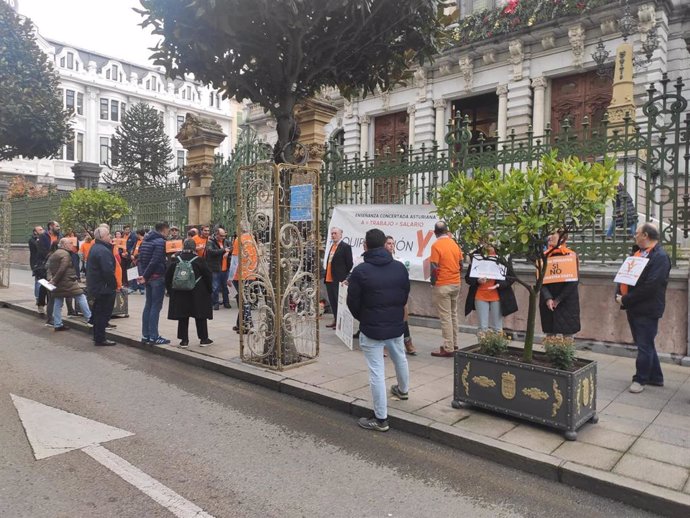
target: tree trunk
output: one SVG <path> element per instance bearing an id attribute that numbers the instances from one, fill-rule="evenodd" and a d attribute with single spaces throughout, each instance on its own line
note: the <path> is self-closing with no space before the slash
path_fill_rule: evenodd
<path id="1" fill-rule="evenodd" d="M 539 291 L 532 287 L 529 290 L 529 295 L 528 316 L 526 330 L 523 357 L 524 362 L 532 362 L 533 347 L 535 332 L 537 305 Z"/>

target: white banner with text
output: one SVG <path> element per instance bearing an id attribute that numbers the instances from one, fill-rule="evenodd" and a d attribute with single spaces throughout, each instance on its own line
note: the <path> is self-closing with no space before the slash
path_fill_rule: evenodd
<path id="1" fill-rule="evenodd" d="M 331 228 L 336 227 L 343 229 L 343 240 L 352 246 L 355 266 L 362 262 L 363 247 L 366 232 L 374 227 L 395 238 L 395 257 L 406 265 L 411 280 L 426 281 L 430 278 L 429 260 L 431 253 L 431 246 L 435 238 L 433 232 L 435 223 L 438 219 L 434 205 L 341 205 L 334 207 L 329 226 L 329 237 Z M 329 238 L 325 250 L 330 250 L 331 243 Z M 324 257 L 324 268 L 325 270 L 327 257 Z"/>

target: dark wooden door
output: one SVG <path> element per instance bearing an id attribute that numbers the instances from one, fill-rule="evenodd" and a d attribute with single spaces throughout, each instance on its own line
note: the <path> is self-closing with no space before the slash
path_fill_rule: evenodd
<path id="1" fill-rule="evenodd" d="M 590 127 L 595 129 L 599 127 L 612 98 L 612 78 L 608 76 L 600 77 L 595 71 L 553 79 L 552 83 L 551 122 L 552 133 L 556 135 L 561 132 L 564 120 L 568 118 L 571 128 L 579 131 L 585 116 L 589 119 Z"/>
<path id="2" fill-rule="evenodd" d="M 376 160 L 379 164 L 398 162 L 405 160 L 409 141 L 409 121 L 407 112 L 402 111 L 376 117 L 374 121 L 374 144 Z M 405 194 L 408 177 L 391 177 L 374 178 L 373 185 L 372 201 L 379 204 L 400 203 Z"/>

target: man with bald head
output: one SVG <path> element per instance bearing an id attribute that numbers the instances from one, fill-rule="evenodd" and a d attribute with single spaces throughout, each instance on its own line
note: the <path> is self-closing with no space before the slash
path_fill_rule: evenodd
<path id="1" fill-rule="evenodd" d="M 616 300 L 626 312 L 633 339 L 637 348 L 636 371 L 628 391 L 635 394 L 643 391 L 647 385 L 656 386 L 664 386 L 664 379 L 654 342 L 658 331 L 658 324 L 665 310 L 665 296 L 671 268 L 671 260 L 660 244 L 660 234 L 656 225 L 647 221 L 638 227 L 635 234 L 634 256 L 648 259 L 647 263 L 634 286 L 619 284 Z"/>
<path id="2" fill-rule="evenodd" d="M 99 346 L 106 346 L 115 345 L 114 341 L 106 339 L 105 331 L 113 310 L 116 296 L 115 259 L 113 253 L 109 228 L 107 225 L 101 225 L 94 231 L 94 244 L 90 250 L 87 271 L 87 289 L 90 296 L 94 299 L 92 314 L 94 345 Z"/>

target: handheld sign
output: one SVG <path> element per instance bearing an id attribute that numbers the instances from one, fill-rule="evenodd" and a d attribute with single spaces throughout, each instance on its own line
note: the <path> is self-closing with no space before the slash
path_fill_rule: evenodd
<path id="1" fill-rule="evenodd" d="M 353 350 L 353 335 L 358 324 L 347 305 L 347 300 L 348 286 L 341 283 L 339 287 L 338 306 L 338 312 L 336 324 L 336 336 L 351 350 Z"/>
<path id="2" fill-rule="evenodd" d="M 626 258 L 626 259 L 620 268 L 614 280 L 615 283 L 624 284 L 631 286 L 635 286 L 650 259 L 641 257 L 632 256 Z"/>
<path id="3" fill-rule="evenodd" d="M 117 238 L 113 239 L 113 245 L 117 248 L 118 248 L 122 250 L 126 250 L 126 244 L 127 240 L 124 238 Z"/>
<path id="4" fill-rule="evenodd" d="M 547 258 L 547 268 L 543 283 L 544 285 L 563 282 L 578 282 L 578 275 L 577 256 L 573 255 L 554 255 Z"/>
<path id="5" fill-rule="evenodd" d="M 169 240 L 171 241 L 166 241 L 166 253 L 173 253 L 178 252 L 183 250 L 183 241 L 181 240 Z"/>
<path id="6" fill-rule="evenodd" d="M 137 279 L 139 277 L 138 268 L 135 266 L 128 269 L 127 270 L 127 277 L 130 281 L 133 280 Z"/>
<path id="7" fill-rule="evenodd" d="M 483 259 L 479 256 L 473 256 L 470 273 L 470 277 L 475 278 L 483 278 L 495 280 L 505 280 L 507 269 L 505 265 L 498 264 L 497 262 L 489 259 Z"/>
<path id="8" fill-rule="evenodd" d="M 41 279 L 37 282 L 46 289 L 51 292 L 55 290 L 56 288 L 57 287 L 45 279 Z"/>

